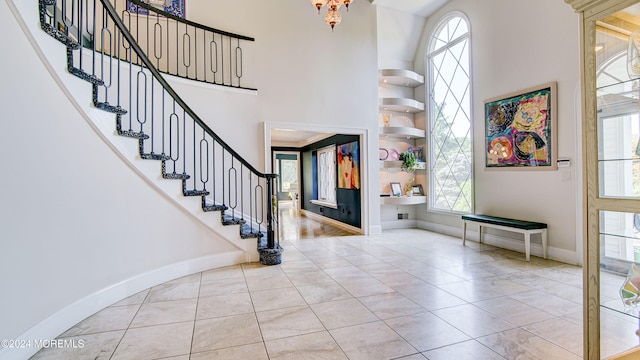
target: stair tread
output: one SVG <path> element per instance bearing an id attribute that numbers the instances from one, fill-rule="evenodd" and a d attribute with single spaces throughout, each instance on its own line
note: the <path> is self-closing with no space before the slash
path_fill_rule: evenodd
<path id="1" fill-rule="evenodd" d="M 166 155 L 162 154 L 146 153 L 142 153 L 144 154 L 140 154 L 142 159 L 149 160 L 170 160 L 170 157 Z"/>
<path id="2" fill-rule="evenodd" d="M 204 203 L 202 207 L 202 208 L 205 212 L 212 211 L 223 211 L 228 209 L 228 207 L 224 205 L 220 204 L 216 204 Z"/>
<path id="3" fill-rule="evenodd" d="M 162 176 L 164 179 L 179 180 L 186 180 L 190 178 L 190 175 L 185 174 L 171 173 L 165 173 L 163 172 Z"/>
<path id="4" fill-rule="evenodd" d="M 119 130 L 118 133 L 121 136 L 133 138 L 138 139 L 147 139 L 150 137 L 149 136 L 143 133 L 136 132 L 131 130 Z"/>
<path id="5" fill-rule="evenodd" d="M 184 190 L 183 192 L 184 196 L 204 196 L 209 195 L 209 191 L 203 190 Z"/>
<path id="6" fill-rule="evenodd" d="M 100 79 L 94 75 L 89 74 L 82 70 L 78 68 L 72 66 L 68 66 L 68 71 L 73 75 L 81 79 L 89 82 L 95 85 L 102 86 L 104 85 L 104 81 Z"/>
<path id="7" fill-rule="evenodd" d="M 240 219 L 242 218 L 237 218 L 230 215 L 224 214 L 222 216 L 222 221 L 223 225 L 238 225 L 246 223 L 246 220 Z"/>
<path id="8" fill-rule="evenodd" d="M 120 115 L 124 115 L 127 114 L 127 110 L 119 106 L 115 106 L 110 104 L 107 102 L 97 102 L 97 101 L 93 103 L 95 107 L 101 110 Z"/>

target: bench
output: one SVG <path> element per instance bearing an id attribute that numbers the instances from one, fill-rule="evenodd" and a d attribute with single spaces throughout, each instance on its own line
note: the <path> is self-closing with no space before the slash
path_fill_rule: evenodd
<path id="1" fill-rule="evenodd" d="M 482 227 L 489 227 L 503 230 L 516 232 L 524 234 L 526 260 L 530 262 L 530 238 L 531 234 L 540 234 L 542 239 L 543 255 L 545 260 L 547 257 L 547 224 L 543 223 L 526 221 L 476 214 L 472 214 L 468 215 L 462 215 L 463 225 L 463 246 L 465 245 L 466 239 L 466 235 L 467 223 L 479 223 L 479 242 L 482 243 Z"/>

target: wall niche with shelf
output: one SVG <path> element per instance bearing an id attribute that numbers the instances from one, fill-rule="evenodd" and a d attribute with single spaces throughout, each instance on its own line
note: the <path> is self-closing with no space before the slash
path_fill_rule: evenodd
<path id="1" fill-rule="evenodd" d="M 415 88 L 424 84 L 424 76 L 410 70 L 398 69 L 379 69 L 379 136 L 380 152 L 379 156 L 380 164 L 380 202 L 383 207 L 382 214 L 388 213 L 389 220 L 402 213 L 408 212 L 410 219 L 414 213 L 412 205 L 426 203 L 427 178 L 426 165 L 426 134 L 424 116 L 425 104 L 415 99 Z M 416 155 L 419 165 L 417 170 L 412 173 L 401 171 L 400 153 L 410 151 Z M 422 194 L 413 193 L 410 197 L 405 192 L 407 183 L 421 186 Z M 403 191 L 402 197 L 392 196 L 391 183 L 399 183 Z M 390 209 L 384 209 L 390 205 Z"/>

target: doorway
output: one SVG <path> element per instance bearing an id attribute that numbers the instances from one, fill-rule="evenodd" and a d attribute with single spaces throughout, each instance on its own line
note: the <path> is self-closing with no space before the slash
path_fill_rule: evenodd
<path id="1" fill-rule="evenodd" d="M 278 189 L 277 198 L 279 208 L 290 208 L 297 212 L 300 205 L 300 163 L 299 165 L 300 155 L 298 152 L 288 151 L 273 151 L 273 167 L 274 171 L 278 176 Z"/>

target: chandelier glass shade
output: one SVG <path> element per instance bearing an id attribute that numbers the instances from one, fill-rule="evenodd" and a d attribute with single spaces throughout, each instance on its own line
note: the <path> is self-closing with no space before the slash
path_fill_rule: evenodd
<path id="1" fill-rule="evenodd" d="M 319 14 L 320 14 L 322 8 L 325 6 L 327 7 L 327 12 L 324 18 L 325 21 L 333 30 L 335 26 L 341 23 L 342 17 L 338 10 L 343 4 L 348 12 L 349 6 L 354 0 L 311 0 L 311 4 L 317 9 Z"/>

